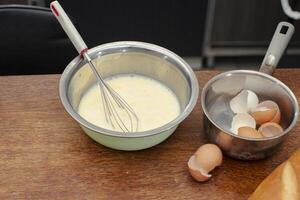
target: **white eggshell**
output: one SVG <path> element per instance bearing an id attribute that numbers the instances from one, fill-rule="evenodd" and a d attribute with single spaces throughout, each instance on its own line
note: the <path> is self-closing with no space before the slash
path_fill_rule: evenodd
<path id="1" fill-rule="evenodd" d="M 259 102 L 257 95 L 252 91 L 251 90 L 247 90 L 248 94 L 247 101 L 247 112 L 249 112 L 249 111 L 257 106 Z"/>
<path id="2" fill-rule="evenodd" d="M 246 90 L 242 90 L 240 93 L 233 98 L 232 98 L 230 102 L 230 106 L 231 110 L 235 113 L 246 113 L 248 109 L 247 107 L 247 103 L 248 93 Z"/>
<path id="3" fill-rule="evenodd" d="M 234 134 L 238 134 L 238 129 L 241 127 L 245 127 L 245 126 L 249 127 L 256 128 L 256 124 L 255 120 L 252 116 L 247 113 L 238 113 L 233 117 L 231 125 L 231 130 Z"/>
<path id="4" fill-rule="evenodd" d="M 245 113 L 249 112 L 252 108 L 254 108 L 258 105 L 259 101 L 257 96 L 253 91 L 249 90 L 242 90 L 241 92 L 230 101 L 230 106 L 231 110 L 235 113 Z"/>

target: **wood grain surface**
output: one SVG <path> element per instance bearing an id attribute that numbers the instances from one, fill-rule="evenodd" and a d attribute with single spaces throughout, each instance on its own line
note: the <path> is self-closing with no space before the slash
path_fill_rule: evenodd
<path id="1" fill-rule="evenodd" d="M 207 142 L 204 136 L 202 126 L 202 113 L 199 101 L 191 115 L 181 124 L 173 135 L 164 142 L 150 149 L 134 152 L 125 152 L 108 149 L 95 142 L 86 135 L 77 124 L 65 111 L 59 99 L 58 92 L 59 75 L 40 75 L 38 76 L 14 76 L 0 77 L 0 199 L 156 199 L 208 199 L 212 200 L 217 199 L 223 200 L 246 199 L 263 179 L 277 166 L 291 155 L 300 146 L 299 123 L 293 130 L 278 152 L 268 159 L 249 162 L 236 160 L 226 157 L 221 167 L 213 171 L 213 177 L 207 183 L 199 183 L 193 180 L 187 171 L 187 163 L 188 159 L 200 145 Z M 292 89 L 299 100 L 300 94 L 300 70 L 277 70 L 275 76 L 284 82 Z M 214 75 L 219 72 L 213 71 L 197 72 L 200 88 Z"/>

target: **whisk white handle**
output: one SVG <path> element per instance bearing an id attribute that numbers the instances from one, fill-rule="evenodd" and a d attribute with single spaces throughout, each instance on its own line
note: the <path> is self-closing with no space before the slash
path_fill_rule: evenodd
<path id="1" fill-rule="evenodd" d="M 77 30 L 61 6 L 58 1 L 54 1 L 50 3 L 50 7 L 53 13 L 61 25 L 63 29 L 66 33 L 75 47 L 79 54 L 81 55 L 88 49 L 86 44 L 85 43 Z"/>

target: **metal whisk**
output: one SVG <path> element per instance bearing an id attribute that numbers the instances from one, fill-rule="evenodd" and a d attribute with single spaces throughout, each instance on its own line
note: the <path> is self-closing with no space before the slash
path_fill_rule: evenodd
<path id="1" fill-rule="evenodd" d="M 138 128 L 138 124 L 139 120 L 136 114 L 129 104 L 115 91 L 106 83 L 102 77 L 98 72 L 90 57 L 87 52 L 88 50 L 87 46 L 78 32 L 65 12 L 61 6 L 58 1 L 54 1 L 49 5 L 52 11 L 75 47 L 79 53 L 88 63 L 97 79 L 100 90 L 103 106 L 106 121 L 111 125 L 113 129 L 117 130 L 119 129 L 124 132 L 135 132 Z"/>

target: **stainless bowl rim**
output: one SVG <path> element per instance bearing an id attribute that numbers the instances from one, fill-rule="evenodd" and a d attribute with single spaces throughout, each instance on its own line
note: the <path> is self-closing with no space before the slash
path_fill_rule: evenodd
<path id="1" fill-rule="evenodd" d="M 229 71 L 221 73 L 215 76 L 207 82 L 203 88 L 201 95 L 201 105 L 204 113 L 211 123 L 215 126 L 220 130 L 221 130 L 225 133 L 237 138 L 238 138 L 251 141 L 266 141 L 279 138 L 283 136 L 287 133 L 296 125 L 299 114 L 299 109 L 297 100 L 293 92 L 284 83 L 270 75 L 260 72 L 252 70 L 231 70 L 233 71 Z M 205 99 L 207 91 L 210 85 L 211 85 L 218 80 L 222 79 L 222 78 L 230 76 L 235 74 L 250 74 L 257 75 L 270 80 L 275 83 L 281 86 L 289 95 L 295 110 L 294 115 L 294 117 L 288 128 L 284 130 L 284 132 L 279 135 L 271 137 L 265 138 L 249 138 L 240 136 L 232 133 L 225 130 L 212 120 L 208 113 L 208 112 L 205 105 Z"/>
<path id="2" fill-rule="evenodd" d="M 127 134 L 120 132 L 110 130 L 99 127 L 87 121 L 78 114 L 72 107 L 68 99 L 67 92 L 67 86 L 72 77 L 73 74 L 83 65 L 79 66 L 80 60 L 81 60 L 80 56 L 75 57 L 67 66 L 61 76 L 59 84 L 59 95 L 62 103 L 67 112 L 81 125 L 95 132 L 109 136 L 126 138 L 130 138 L 145 137 L 155 135 L 169 130 L 176 126 L 181 122 L 191 113 L 197 102 L 199 92 L 199 88 L 197 79 L 194 72 L 188 64 L 180 57 L 171 51 L 159 46 L 152 44 L 143 42 L 131 41 L 123 41 L 119 42 L 114 42 L 100 45 L 88 50 L 88 53 L 91 54 L 110 49 L 132 48 L 141 49 L 148 51 L 156 52 L 160 54 L 164 55 L 164 59 L 168 59 L 174 62 L 181 68 L 180 71 L 184 71 L 185 76 L 191 83 L 189 84 L 190 88 L 190 96 L 189 101 L 184 110 L 182 110 L 180 115 L 170 122 L 158 128 L 146 131 Z"/>

